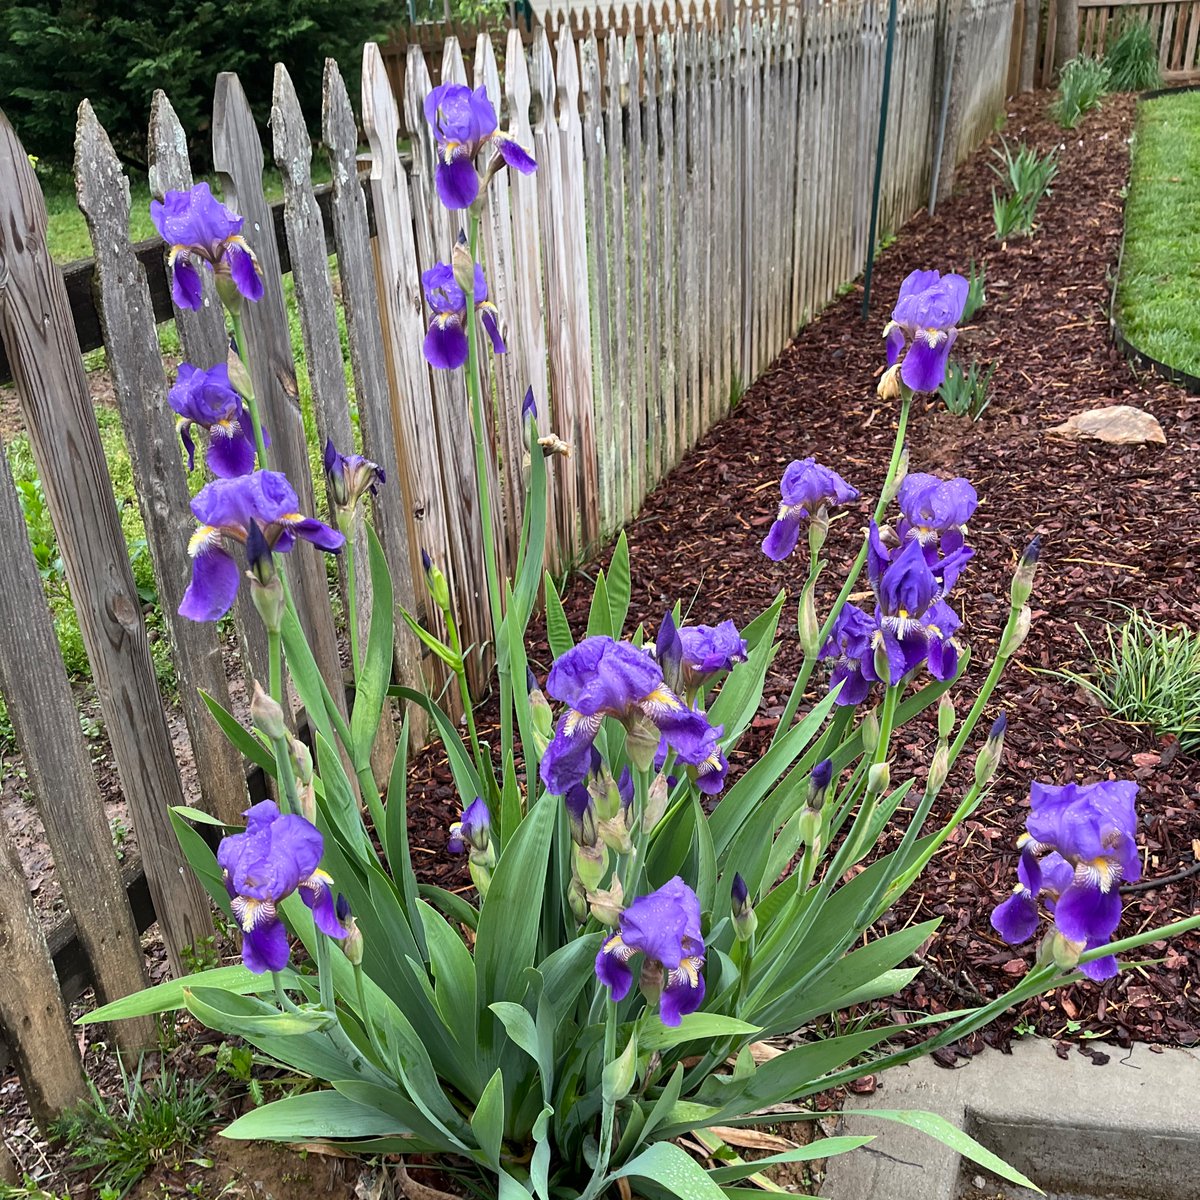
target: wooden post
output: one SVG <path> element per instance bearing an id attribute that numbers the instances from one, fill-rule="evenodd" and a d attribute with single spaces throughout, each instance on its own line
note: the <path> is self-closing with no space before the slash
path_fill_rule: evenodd
<path id="1" fill-rule="evenodd" d="M 0 1032 L 10 1046 L 32 1115 L 43 1133 L 48 1133 L 51 1122 L 62 1112 L 82 1100 L 87 1094 L 81 1063 L 49 951 L 31 903 L 27 882 L 4 827 L 0 824 L 0 945 L 3 949 L 4 986 L 0 988 Z"/>
<path id="2" fill-rule="evenodd" d="M 1079 23 L 1078 0 L 1050 0 L 1055 10 L 1056 24 L 1054 39 L 1054 67 L 1057 75 L 1066 63 L 1076 57 L 1079 51 Z"/>
<path id="3" fill-rule="evenodd" d="M 92 965 L 98 992 L 104 1002 L 120 998 L 145 987 L 144 964 L 139 939 L 116 862 L 109 829 L 38 573 L 27 543 L 27 531 L 6 457 L 0 446 L 0 541 L 8 548 L 0 558 L 0 682 L 56 867 L 56 877 Z M 156 1029 L 151 1018 L 116 1023 L 113 1030 L 121 1049 L 138 1050 L 154 1044 Z"/>
<path id="4" fill-rule="evenodd" d="M 1021 93 L 1032 91 L 1035 85 L 1036 60 L 1041 8 L 1040 0 L 1017 0 L 1023 5 L 1024 15 L 1018 77 L 1018 88 Z"/>
<path id="5" fill-rule="evenodd" d="M 177 612 L 192 573 L 185 534 L 190 522 L 188 481 L 181 462 L 181 448 L 172 411 L 166 402 L 167 387 L 146 276 L 129 243 L 129 186 L 118 159 L 88 100 L 79 109 L 75 170 L 79 202 L 89 228 L 96 254 L 97 297 L 110 369 L 132 465 L 137 496 L 152 560 L 163 614 L 171 638 L 179 685 L 179 699 L 192 745 L 203 807 L 227 823 L 237 823 L 248 802 L 243 758 L 213 720 L 200 695 L 201 688 L 228 709 L 230 705 L 223 657 L 214 624 L 190 621 Z"/>
<path id="6" fill-rule="evenodd" d="M 45 203 L 29 160 L 7 119 L 0 114 L 0 328 L 41 478 L 51 509 L 114 756 L 135 823 L 140 851 L 172 968 L 179 974 L 186 973 L 185 950 L 213 933 L 208 898 L 180 852 L 168 816 L 168 808 L 184 800 L 127 553 L 62 278 L 47 252 Z"/>

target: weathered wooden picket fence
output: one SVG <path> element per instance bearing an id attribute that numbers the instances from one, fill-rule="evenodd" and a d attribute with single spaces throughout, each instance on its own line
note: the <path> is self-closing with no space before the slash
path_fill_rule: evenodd
<path id="1" fill-rule="evenodd" d="M 508 35 L 501 76 L 491 36 L 479 37 L 469 73 L 457 40 L 444 44 L 440 78 L 482 83 L 541 166 L 535 176 L 502 175 L 492 189 L 482 237 L 485 274 L 508 327 L 509 350 L 490 370 L 496 475 L 489 480 L 502 562 L 520 531 L 525 444 L 518 410 L 527 385 L 537 395 L 544 424 L 574 446 L 571 458 L 555 458 L 550 517 L 552 565 L 566 570 L 634 516 L 647 494 L 865 260 L 887 14 L 886 0 L 804 4 L 736 25 L 584 38 Z M 189 487 L 170 410 L 155 323 L 174 315 L 186 359 L 203 366 L 225 359 L 227 334 L 209 282 L 201 312 L 171 312 L 160 248 L 129 244 L 127 184 L 104 131 L 86 102 L 77 129 L 77 190 L 94 242 L 92 293 L 74 304 L 46 249 L 46 213 L 37 180 L 16 134 L 0 114 L 0 335 L 50 506 L 153 905 L 175 971 L 212 931 L 208 902 L 179 853 L 168 810 L 186 800 L 230 820 L 246 805 L 246 765 L 217 732 L 200 692 L 237 711 L 264 660 L 263 634 L 244 604 L 234 610 L 241 662 L 230 670 L 217 630 L 175 616 L 188 573 Z M 318 198 L 309 175 L 312 146 L 287 71 L 276 69 L 270 151 L 284 178 L 283 240 L 262 193 L 263 145 L 236 75 L 219 76 L 212 119 L 213 155 L 227 202 L 241 212 L 265 272 L 266 296 L 246 316 L 256 385 L 273 439 L 273 463 L 288 473 L 309 513 L 316 503 L 296 397 L 311 401 L 319 434 L 347 447 L 355 436 L 389 476 L 372 508 L 402 605 L 422 613 L 418 552 L 423 546 L 447 573 L 470 645 L 484 649 L 488 616 L 463 378 L 426 368 L 421 272 L 448 255 L 458 226 L 433 192 L 434 145 L 420 112 L 431 83 L 422 47 L 409 47 L 403 94 L 394 94 L 378 45 L 364 48 L 361 120 L 371 151 L 360 156 L 355 116 L 336 64 L 326 64 L 321 146 L 333 170 L 329 195 Z M 140 987 L 144 965 L 79 724 L 6 462 L 0 467 L 0 679 L 75 932 L 101 999 Z M 882 180 L 881 231 L 895 231 L 928 197 L 945 79 L 955 78 L 943 159 L 951 168 L 989 132 L 1003 103 L 1013 0 L 902 0 Z M 40 1116 L 79 1095 L 81 1071 L 52 962 L 14 852 L 0 831 L 0 1025 Z M 185 798 L 81 360 L 97 308 L 170 638 L 197 788 Z M 293 593 L 333 695 L 343 695 L 337 633 L 325 604 L 325 563 L 300 548 L 289 557 Z M 150 109 L 151 189 L 157 194 L 192 183 L 184 133 L 161 91 Z M 303 342 L 303 372 L 292 357 L 283 277 L 290 270 Z M 412 638 L 397 637 L 396 675 L 413 684 L 424 677 Z M 346 318 L 354 408 L 339 346 L 338 307 Z M 146 1043 L 150 1030 L 134 1022 L 114 1031 L 128 1047 Z"/>

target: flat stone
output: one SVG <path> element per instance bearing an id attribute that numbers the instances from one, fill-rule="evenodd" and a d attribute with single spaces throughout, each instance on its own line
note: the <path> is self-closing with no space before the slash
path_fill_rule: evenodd
<path id="1" fill-rule="evenodd" d="M 1115 444 L 1142 444 L 1149 443 L 1166 444 L 1166 436 L 1159 422 L 1152 414 L 1131 405 L 1112 405 L 1073 415 L 1065 423 L 1051 428 L 1049 433 L 1075 439 L 1087 438 Z"/>
<path id="2" fill-rule="evenodd" d="M 887 1120 L 849 1114 L 852 1109 L 930 1110 L 950 1120 L 1046 1191 L 1067 1200 L 1200 1200 L 1200 1052 L 1178 1049 L 1155 1053 L 1141 1044 L 1126 1052 L 1115 1047 L 1102 1067 L 1074 1051 L 1063 1061 L 1048 1040 L 1026 1039 L 1014 1043 L 1011 1056 L 989 1050 L 958 1069 L 941 1069 L 928 1058 L 883 1073 L 874 1096 L 846 1098 L 845 1133 L 878 1135 L 869 1146 L 831 1160 L 821 1194 L 832 1200 L 1023 1200 L 1036 1194 L 987 1179 L 982 1190 L 974 1185 L 981 1169 L 929 1136 Z"/>

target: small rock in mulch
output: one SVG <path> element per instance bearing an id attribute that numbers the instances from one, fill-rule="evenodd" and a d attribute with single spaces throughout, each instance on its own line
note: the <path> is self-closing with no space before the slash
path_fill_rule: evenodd
<path id="1" fill-rule="evenodd" d="M 1150 443 L 1166 444 L 1166 436 L 1159 421 L 1150 413 L 1131 405 L 1112 405 L 1073 415 L 1063 424 L 1052 427 L 1048 433 L 1075 439 L 1088 438 L 1112 444 L 1135 445 Z"/>

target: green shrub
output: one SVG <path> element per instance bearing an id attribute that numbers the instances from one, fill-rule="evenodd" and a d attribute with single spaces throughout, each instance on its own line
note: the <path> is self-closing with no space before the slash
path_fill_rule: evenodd
<path id="1" fill-rule="evenodd" d="M 992 152 L 999 162 L 991 164 L 991 169 L 1006 187 L 1005 191 L 992 190 L 993 212 L 996 240 L 1003 242 L 1015 233 L 1027 236 L 1033 232 L 1036 209 L 1043 196 L 1051 194 L 1050 185 L 1058 170 L 1055 150 L 1040 157 L 1033 148 L 1022 142 L 1014 152 L 1006 140 L 1002 139 L 1002 147 Z"/>
<path id="2" fill-rule="evenodd" d="M 1158 54 L 1149 24 L 1145 21 L 1128 21 L 1123 24 L 1105 54 L 1103 62 L 1109 73 L 1109 90 L 1119 92 L 1140 91 L 1158 88 L 1162 82 L 1158 64 Z"/>
<path id="3" fill-rule="evenodd" d="M 1082 55 L 1070 61 L 1064 66 L 1060 76 L 1058 94 L 1050 107 L 1051 116 L 1063 129 L 1075 129 L 1087 112 L 1100 107 L 1101 98 L 1110 88 L 1109 71 L 1107 65 L 1097 60 Z"/>
<path id="4" fill-rule="evenodd" d="M 995 363 L 982 372 L 974 361 L 966 372 L 957 362 L 952 361 L 947 364 L 947 373 L 938 393 L 949 412 L 956 416 L 968 416 L 972 422 L 977 421 L 990 403 L 991 398 L 989 394 L 990 383 L 996 369 Z"/>
<path id="5" fill-rule="evenodd" d="M 0 8 L 0 104 L 15 125 L 28 151 L 60 166 L 72 163 L 77 106 L 89 97 L 119 153 L 129 162 L 144 164 L 150 101 L 154 88 L 166 89 L 190 137 L 194 165 L 205 166 L 210 154 L 208 135 L 216 75 L 223 70 L 238 72 L 253 109 L 264 124 L 269 113 L 274 63 L 283 61 L 291 74 L 305 112 L 314 129 L 319 126 L 323 62 L 327 55 L 340 60 L 354 94 L 362 41 L 381 35 L 398 14 L 395 6 L 382 0 L 345 0 L 333 5 L 320 0 L 198 0 L 128 0 L 120 5 L 98 5 L 76 0 L 21 0 Z"/>
<path id="6" fill-rule="evenodd" d="M 1156 736 L 1169 735 L 1177 738 L 1183 751 L 1200 751 L 1200 633 L 1182 626 L 1168 627 L 1157 623 L 1150 617 L 1132 608 L 1123 625 L 1108 624 L 1103 640 L 1095 644 L 1084 635 L 1084 641 L 1094 669 L 1087 676 L 1071 672 L 1062 673 L 1098 698 L 1113 718 L 1147 726 Z"/>

